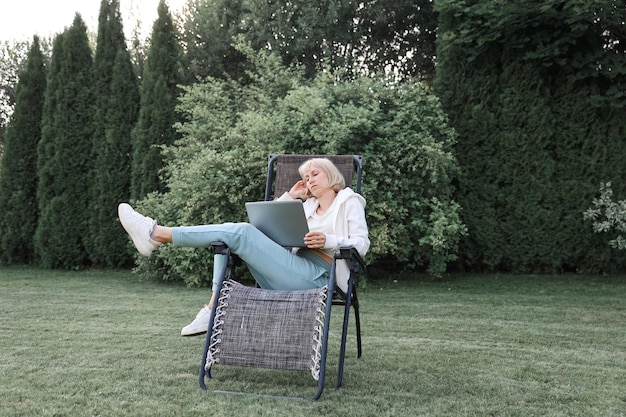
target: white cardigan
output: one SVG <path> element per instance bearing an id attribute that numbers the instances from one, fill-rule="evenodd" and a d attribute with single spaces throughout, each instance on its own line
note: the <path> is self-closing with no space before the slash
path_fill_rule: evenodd
<path id="1" fill-rule="evenodd" d="M 338 192 L 334 204 L 334 234 L 325 234 L 326 238 L 324 249 L 330 249 L 335 250 L 343 246 L 353 246 L 362 257 L 365 256 L 370 246 L 370 241 L 368 237 L 368 230 L 364 210 L 366 203 L 365 199 L 350 188 L 346 188 Z M 337 285 L 342 291 L 347 292 L 347 284 L 349 277 L 349 269 L 345 260 L 337 260 L 336 277 Z M 318 202 L 316 197 L 310 197 L 303 204 L 304 209 L 307 219 L 311 217 L 318 207 Z M 292 199 L 288 193 L 284 193 L 278 200 L 287 200 Z"/>

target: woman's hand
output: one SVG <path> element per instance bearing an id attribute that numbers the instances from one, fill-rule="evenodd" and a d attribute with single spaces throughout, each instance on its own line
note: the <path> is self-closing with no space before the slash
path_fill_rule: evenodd
<path id="1" fill-rule="evenodd" d="M 313 249 L 319 249 L 323 248 L 326 242 L 326 237 L 324 233 L 320 232 L 308 232 L 304 238 L 304 242 L 308 248 Z"/>
<path id="2" fill-rule="evenodd" d="M 310 194 L 306 184 L 304 180 L 300 180 L 292 187 L 288 193 L 293 199 L 300 199 L 305 200 L 310 197 Z"/>

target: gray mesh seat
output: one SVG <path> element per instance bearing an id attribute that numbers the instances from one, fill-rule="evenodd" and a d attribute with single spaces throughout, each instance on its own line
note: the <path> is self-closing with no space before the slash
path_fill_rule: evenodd
<path id="1" fill-rule="evenodd" d="M 265 368 L 272 369 L 310 370 L 314 379 L 319 379 L 322 340 L 327 292 L 327 287 L 312 290 L 296 291 L 276 291 L 244 286 L 232 280 L 228 280 L 222 284 L 210 339 L 205 367 L 209 369 L 215 364 Z"/>

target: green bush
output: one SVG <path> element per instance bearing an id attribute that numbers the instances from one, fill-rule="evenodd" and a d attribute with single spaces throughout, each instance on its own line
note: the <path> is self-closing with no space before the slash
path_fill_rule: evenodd
<path id="1" fill-rule="evenodd" d="M 443 273 L 448 261 L 455 259 L 458 240 L 465 230 L 459 219 L 460 206 L 452 200 L 453 192 L 452 182 L 458 168 L 452 150 L 455 143 L 455 136 L 436 98 L 417 84 L 394 85 L 381 80 L 367 78 L 346 82 L 337 74 L 327 74 L 308 81 L 301 77 L 298 70 L 281 67 L 272 55 L 249 55 L 257 68 L 251 84 L 243 86 L 233 81 L 210 80 L 187 88 L 179 107 L 188 121 L 178 126 L 182 139 L 164 150 L 168 164 L 165 174 L 168 193 L 154 194 L 140 202 L 140 207 L 164 224 L 184 225 L 245 220 L 244 201 L 263 199 L 268 153 L 359 154 L 364 155 L 364 175 L 362 192 L 368 201 L 367 212 L 372 244 L 368 257 L 371 263 L 391 259 L 400 266 L 421 267 L 436 275 Z M 190 284 L 198 284 L 210 278 L 211 252 L 169 247 L 151 258 L 140 260 L 139 270 L 166 279 L 183 280 Z"/>

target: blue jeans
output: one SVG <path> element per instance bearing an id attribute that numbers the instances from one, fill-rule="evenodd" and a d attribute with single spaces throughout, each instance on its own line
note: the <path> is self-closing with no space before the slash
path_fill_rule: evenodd
<path id="1" fill-rule="evenodd" d="M 320 257 L 306 250 L 300 250 L 295 254 L 279 245 L 273 241 L 255 227 L 247 223 L 225 223 L 223 224 L 183 227 L 173 227 L 172 232 L 172 241 L 175 246 L 194 247 L 209 247 L 212 241 L 222 241 L 247 264 L 248 268 L 260 286 L 265 289 L 282 290 L 300 290 L 318 288 L 328 284 L 330 266 Z M 213 281 L 212 290 L 216 291 L 219 284 L 217 279 L 226 260 L 224 255 L 215 255 L 214 260 Z"/>

